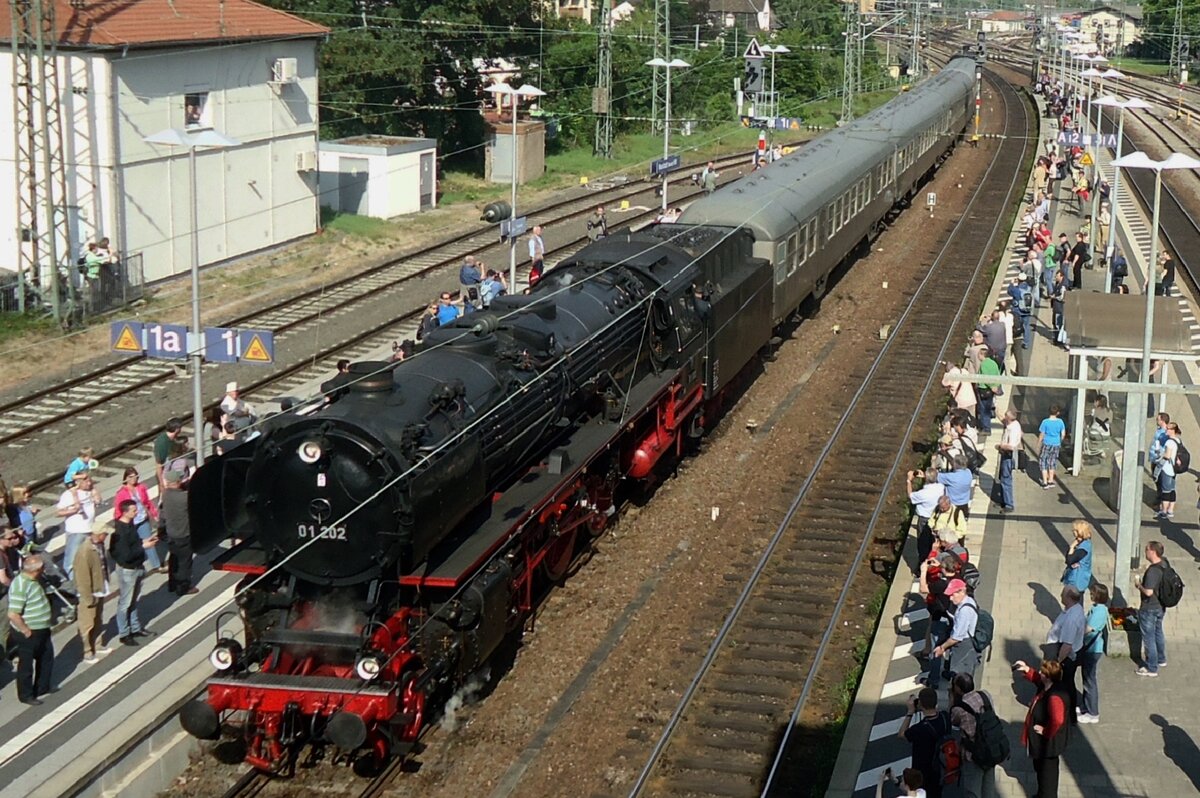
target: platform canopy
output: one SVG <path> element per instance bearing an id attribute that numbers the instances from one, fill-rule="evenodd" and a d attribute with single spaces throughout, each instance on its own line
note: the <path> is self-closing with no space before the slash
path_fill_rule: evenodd
<path id="1" fill-rule="evenodd" d="M 1142 295 L 1075 291 L 1068 294 L 1065 309 L 1065 324 L 1072 355 L 1124 358 L 1141 356 L 1144 339 L 1146 308 L 1146 297 Z M 1197 353 L 1193 347 L 1190 329 L 1181 316 L 1177 299 L 1170 297 L 1155 297 L 1151 358 L 1157 360 L 1195 359 Z"/>

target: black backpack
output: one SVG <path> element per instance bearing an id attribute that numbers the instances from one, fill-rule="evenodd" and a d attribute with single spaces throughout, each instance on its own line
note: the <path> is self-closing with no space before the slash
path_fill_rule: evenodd
<path id="1" fill-rule="evenodd" d="M 1190 453 L 1184 445 L 1182 441 L 1177 441 L 1177 451 L 1174 464 L 1174 468 L 1176 476 L 1184 475 L 1189 470 L 1190 464 Z"/>
<path id="2" fill-rule="evenodd" d="M 973 597 L 974 593 L 978 586 L 981 579 L 981 575 L 979 570 L 973 563 L 967 562 L 963 566 L 958 576 L 966 583 L 968 590 L 968 595 Z"/>
<path id="3" fill-rule="evenodd" d="M 962 451 L 968 467 L 972 473 L 976 473 L 986 464 L 987 460 L 986 456 L 981 453 L 969 439 L 959 434 L 958 439 L 962 444 Z"/>
<path id="4" fill-rule="evenodd" d="M 976 652 L 982 652 L 991 645 L 994 635 L 995 624 L 992 615 L 981 608 L 972 599 L 972 608 L 976 611 L 977 617 L 976 628 L 971 641 L 972 645 Z M 960 612 L 963 606 L 967 606 L 965 603 L 958 608 Z"/>
<path id="5" fill-rule="evenodd" d="M 1176 572 L 1165 559 L 1158 564 L 1161 570 L 1161 579 L 1156 594 L 1159 603 L 1165 608 L 1175 607 L 1181 601 L 1185 585 L 1177 572 Z"/>
<path id="6" fill-rule="evenodd" d="M 963 736 L 963 746 L 970 754 L 973 762 L 982 769 L 998 766 L 1009 758 L 1011 751 L 1010 743 L 1005 733 L 1003 725 L 996 714 L 987 696 L 980 693 L 983 703 L 982 711 L 976 712 L 965 702 L 960 702 L 958 706 L 974 717 L 976 722 L 974 740 Z"/>

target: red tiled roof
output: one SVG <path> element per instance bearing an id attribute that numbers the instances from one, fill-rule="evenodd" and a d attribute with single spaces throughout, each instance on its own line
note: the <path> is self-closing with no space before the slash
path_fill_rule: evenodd
<path id="1" fill-rule="evenodd" d="M 1018 21 L 1026 19 L 1031 16 L 1026 12 L 1002 10 L 991 13 L 985 19 L 997 21 Z"/>
<path id="2" fill-rule="evenodd" d="M 68 47 L 135 47 L 208 42 L 296 37 L 321 37 L 329 32 L 329 28 L 249 0 L 47 0 L 54 3 L 59 46 Z M 0 7 L 0 40 L 11 41 L 11 3 L 5 1 Z"/>

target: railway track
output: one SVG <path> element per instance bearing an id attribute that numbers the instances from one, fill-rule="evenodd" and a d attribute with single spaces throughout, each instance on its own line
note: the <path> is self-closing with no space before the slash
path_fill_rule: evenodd
<path id="1" fill-rule="evenodd" d="M 18 444 L 12 435 L 6 438 L 0 422 L 0 446 L 7 441 L 16 457 L 21 449 L 35 441 L 29 438 L 37 430 L 51 430 L 95 408 L 111 412 L 113 402 L 154 402 L 153 392 L 176 374 L 172 366 L 133 358 L 0 408 L 0 419 L 34 417 L 40 408 L 47 407 L 49 416 L 27 422 L 26 433 Z M 262 396 L 268 389 L 276 395 L 287 395 L 292 389 L 329 372 L 328 360 L 339 357 L 357 360 L 397 339 L 412 338 L 425 305 L 424 301 L 342 340 L 331 342 L 293 362 L 275 367 L 260 379 L 242 383 L 243 394 Z M 482 251 L 496 244 L 493 227 L 438 245 L 443 254 L 417 253 L 418 263 L 388 286 L 380 287 L 380 272 L 390 268 L 401 269 L 408 258 L 370 271 L 371 289 L 358 292 L 358 299 L 395 289 L 433 271 L 457 264 L 465 254 Z M 138 464 L 150 456 L 150 446 L 162 427 L 152 424 L 142 433 L 96 453 L 102 477 L 119 472 L 124 466 Z M 36 506 L 52 506 L 58 499 L 60 470 L 29 481 Z M 564 219 L 587 212 L 601 201 L 613 202 L 612 195 L 590 196 L 550 206 L 565 211 Z M 228 322 L 259 325 L 267 316 L 293 315 L 293 329 L 301 324 L 297 311 L 282 310 L 283 304 Z M 547 252 L 547 261 L 570 257 L 588 242 L 582 235 Z M 727 166 L 747 162 L 741 154 L 716 162 L 723 169 L 721 183 L 734 179 L 740 172 Z M 690 178 L 682 177 L 673 182 L 687 186 L 673 195 L 675 201 L 687 201 L 701 190 L 690 185 Z M 622 224 L 636 224 L 652 219 L 658 210 L 635 211 L 621 219 Z M 626 190 L 618 199 L 647 192 L 647 187 Z M 319 301 L 318 292 L 308 292 L 298 300 L 302 302 Z M 310 310 L 308 320 L 332 311 L 327 304 L 322 311 Z M 195 440 L 189 424 L 185 422 L 185 432 Z M 358 300 L 342 299 L 340 308 Z M 341 283 L 352 283 L 356 278 L 348 278 Z"/>
<path id="2" fill-rule="evenodd" d="M 821 733 L 807 731 L 800 723 L 860 565 L 872 543 L 924 399 L 936 381 L 931 372 L 968 323 L 990 277 L 997 218 L 1006 219 L 1023 193 L 1036 136 L 1029 137 L 1034 114 L 1014 89 L 989 75 L 1005 105 L 1004 131 L 989 170 L 893 331 L 863 375 L 863 380 L 810 472 L 784 475 L 790 505 L 777 508 L 781 522 L 653 750 L 630 796 L 708 795 L 731 796 L 791 795 L 813 787 L 827 741 Z M 950 296 L 962 297 L 954 314 Z"/>
<path id="3" fill-rule="evenodd" d="M 420 250 L 250 312 L 224 321 L 221 326 L 239 326 L 270 330 L 280 338 L 305 330 L 334 313 L 349 312 L 360 302 L 457 264 L 467 255 L 478 255 L 496 246 L 496 227 L 482 226 Z M 172 364 L 139 358 L 124 358 L 66 381 L 0 405 L 0 446 L 17 449 L 38 443 L 37 433 L 53 433 L 58 427 L 84 413 L 157 386 L 177 376 Z M 531 212 L 546 224 L 557 225 L 582 216 L 601 203 L 616 203 L 643 194 L 654 185 L 650 180 L 639 177 L 581 197 L 558 201 Z M 719 169 L 747 163 L 749 152 L 718 159 Z M 693 164 L 679 170 L 671 184 L 689 184 Z"/>

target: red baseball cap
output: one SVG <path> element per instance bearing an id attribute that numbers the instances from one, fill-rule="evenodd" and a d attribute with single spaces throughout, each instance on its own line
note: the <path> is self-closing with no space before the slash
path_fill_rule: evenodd
<path id="1" fill-rule="evenodd" d="M 967 584 L 961 579 L 951 579 L 944 591 L 945 595 L 950 596 L 962 590 L 967 590 Z"/>

